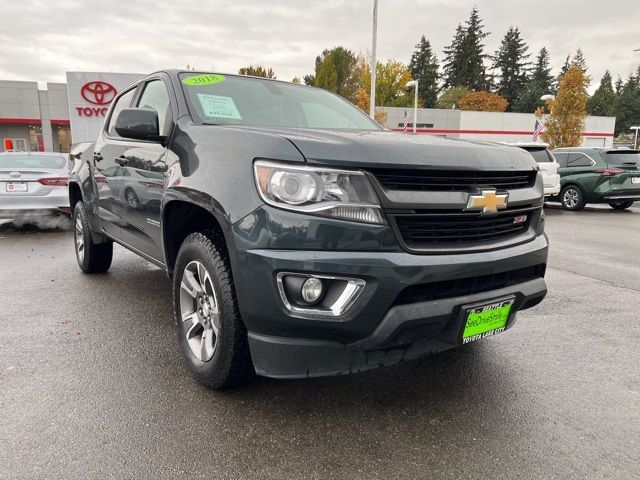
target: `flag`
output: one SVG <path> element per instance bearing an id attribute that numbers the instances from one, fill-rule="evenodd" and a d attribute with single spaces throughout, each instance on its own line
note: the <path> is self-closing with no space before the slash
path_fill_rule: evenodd
<path id="1" fill-rule="evenodd" d="M 410 123 L 410 118 L 406 110 L 404 112 L 403 129 L 403 133 L 407 133 L 408 129 L 409 121 Z"/>
<path id="2" fill-rule="evenodd" d="M 532 141 L 536 142 L 537 141 L 540 134 L 544 128 L 544 126 L 540 120 L 536 119 L 534 127 L 534 133 L 533 131 Z"/>

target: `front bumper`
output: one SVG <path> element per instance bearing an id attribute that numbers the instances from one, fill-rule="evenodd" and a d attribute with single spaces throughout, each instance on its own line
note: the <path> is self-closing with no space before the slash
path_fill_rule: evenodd
<path id="1" fill-rule="evenodd" d="M 254 365 L 258 374 L 278 378 L 294 378 L 346 374 L 420 357 L 459 345 L 463 319 L 460 309 L 466 305 L 509 297 L 515 298 L 514 308 L 507 325 L 508 329 L 515 323 L 516 311 L 536 305 L 546 294 L 546 285 L 543 277 L 548 247 L 546 236 L 540 235 L 530 242 L 490 252 L 457 254 L 415 255 L 397 251 L 364 252 L 254 249 L 241 252 L 242 267 L 233 269 L 240 311 L 249 332 L 249 342 Z M 354 305 L 343 317 L 330 319 L 296 315 L 288 311 L 280 299 L 275 280 L 278 273 L 283 271 L 354 277 L 367 281 L 365 289 Z M 430 285 L 437 291 L 439 285 L 475 285 L 464 293 L 423 301 L 398 301 L 410 287 Z M 496 277 L 537 267 L 539 275 L 521 282 L 495 288 L 475 284 L 476 280 Z"/>

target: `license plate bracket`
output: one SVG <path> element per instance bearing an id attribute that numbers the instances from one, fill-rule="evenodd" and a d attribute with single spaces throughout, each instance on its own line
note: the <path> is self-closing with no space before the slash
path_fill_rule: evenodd
<path id="1" fill-rule="evenodd" d="M 462 306 L 463 318 L 463 324 L 461 336 L 461 342 L 464 344 L 479 340 L 502 332 L 505 330 L 510 317 L 514 310 L 515 297 L 504 298 L 489 302 L 471 305 Z"/>
<path id="2" fill-rule="evenodd" d="M 7 193 L 20 192 L 26 192 L 28 191 L 27 182 L 6 182 L 5 190 Z"/>

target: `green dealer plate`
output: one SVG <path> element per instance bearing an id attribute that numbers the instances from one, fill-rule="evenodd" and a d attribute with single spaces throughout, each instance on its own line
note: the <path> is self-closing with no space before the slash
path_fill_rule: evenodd
<path id="1" fill-rule="evenodd" d="M 500 333 L 505 329 L 510 314 L 514 303 L 514 299 L 509 299 L 488 304 L 466 308 L 466 320 L 462 338 L 463 343 L 467 343 Z"/>

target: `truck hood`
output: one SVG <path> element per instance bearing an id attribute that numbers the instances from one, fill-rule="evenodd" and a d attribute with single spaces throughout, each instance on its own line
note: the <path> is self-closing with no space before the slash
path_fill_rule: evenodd
<path id="1" fill-rule="evenodd" d="M 485 142 L 448 139 L 427 135 L 402 134 L 390 131 L 329 131 L 260 127 L 242 127 L 249 130 L 266 134 L 283 136 L 295 145 L 309 163 L 319 163 L 340 166 L 409 168 L 426 167 L 433 169 L 446 169 L 509 170 L 521 171 L 538 169 L 537 164 L 528 153 L 520 149 Z"/>

